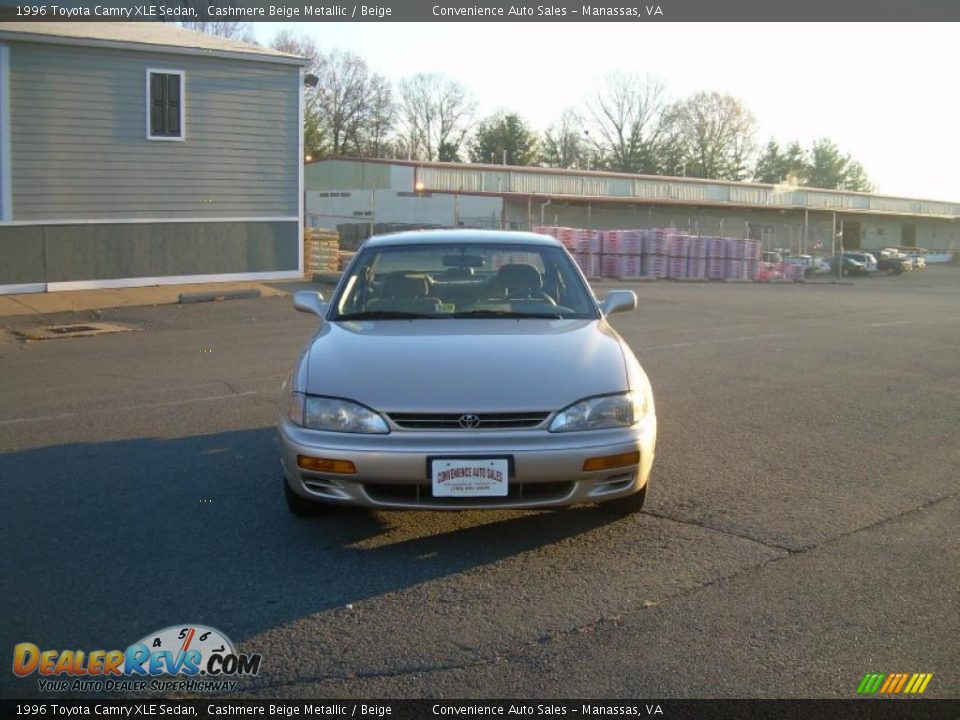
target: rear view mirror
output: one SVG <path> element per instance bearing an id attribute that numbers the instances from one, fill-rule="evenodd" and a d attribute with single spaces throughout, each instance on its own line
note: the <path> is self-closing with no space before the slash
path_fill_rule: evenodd
<path id="1" fill-rule="evenodd" d="M 467 267 L 478 268 L 484 266 L 485 262 L 483 256 L 473 255 L 447 255 L 443 257 L 443 265 L 446 267 Z"/>
<path id="2" fill-rule="evenodd" d="M 609 292 L 606 298 L 601 304 L 601 310 L 605 316 L 621 312 L 625 312 L 635 310 L 637 306 L 637 297 L 634 291 L 623 290 Z"/>
<path id="3" fill-rule="evenodd" d="M 327 308 L 327 304 L 324 300 L 321 292 L 309 291 L 298 291 L 294 293 L 293 300 L 294 308 L 299 311 L 312 313 L 323 318 Z"/>

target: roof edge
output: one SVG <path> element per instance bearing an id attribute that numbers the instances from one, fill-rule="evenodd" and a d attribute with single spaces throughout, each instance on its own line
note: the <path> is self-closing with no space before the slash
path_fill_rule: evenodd
<path id="1" fill-rule="evenodd" d="M 304 167 L 328 161 L 397 165 L 411 167 L 446 169 L 455 169 L 467 171 L 491 171 L 525 173 L 537 173 L 574 176 L 601 177 L 623 179 L 634 179 L 654 181 L 674 181 L 695 184 L 715 184 L 739 187 L 776 190 L 783 188 L 782 192 L 812 192 L 839 195 L 862 196 L 883 199 L 926 202 L 953 205 L 960 204 L 956 201 L 926 197 L 895 195 L 883 193 L 834 189 L 803 185 L 786 187 L 780 184 L 761 183 L 678 176 L 635 174 L 604 170 L 581 170 L 532 166 L 520 166 L 477 163 L 426 161 L 380 158 L 365 158 L 335 155 L 318 158 L 307 163 Z M 822 208 L 826 210 L 842 210 L 835 208 Z"/>

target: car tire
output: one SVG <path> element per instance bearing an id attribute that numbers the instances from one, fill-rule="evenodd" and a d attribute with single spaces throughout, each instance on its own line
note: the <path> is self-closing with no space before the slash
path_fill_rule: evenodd
<path id="1" fill-rule="evenodd" d="M 605 515 L 617 517 L 624 517 L 641 511 L 644 505 L 647 486 L 646 484 L 638 491 L 628 496 L 606 501 L 600 504 L 600 511 Z"/>
<path id="2" fill-rule="evenodd" d="M 282 478 L 284 489 L 284 494 L 287 506 L 290 512 L 295 515 L 301 517 L 310 517 L 328 513 L 335 508 L 332 504 L 315 501 L 305 498 L 295 493 L 290 487 L 285 478 Z"/>

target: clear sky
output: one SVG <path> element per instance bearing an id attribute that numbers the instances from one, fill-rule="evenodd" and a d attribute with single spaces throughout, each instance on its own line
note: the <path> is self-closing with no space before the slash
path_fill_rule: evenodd
<path id="1" fill-rule="evenodd" d="M 960 24 L 780 24 L 560 23 L 546 23 L 257 23 L 257 39 L 267 44 L 281 27 L 290 27 L 312 35 L 323 47 L 356 50 L 374 70 L 394 80 L 419 72 L 441 72 L 465 84 L 477 98 L 479 118 L 500 107 L 518 112 L 539 129 L 544 129 L 568 106 L 583 106 L 607 72 L 617 69 L 658 77 L 674 99 L 702 89 L 729 93 L 741 99 L 756 116 L 760 144 L 773 136 L 782 143 L 798 139 L 805 148 L 816 138 L 827 136 L 864 165 L 872 182 L 883 193 L 960 201 L 960 91 L 956 82 L 960 41 Z"/>

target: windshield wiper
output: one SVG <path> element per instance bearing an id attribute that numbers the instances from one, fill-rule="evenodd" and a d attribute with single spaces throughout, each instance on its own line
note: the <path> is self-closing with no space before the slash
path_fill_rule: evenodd
<path id="1" fill-rule="evenodd" d="M 382 310 L 341 314 L 332 319 L 338 321 L 361 320 L 384 320 L 395 319 L 399 320 L 412 319 L 434 319 L 438 317 L 437 315 L 429 315 L 402 311 Z"/>
<path id="2" fill-rule="evenodd" d="M 522 319 L 536 318 L 543 319 L 562 319 L 561 313 L 539 313 L 521 312 L 492 309 L 476 309 L 451 313 L 448 316 L 455 318 L 499 318 Z"/>

